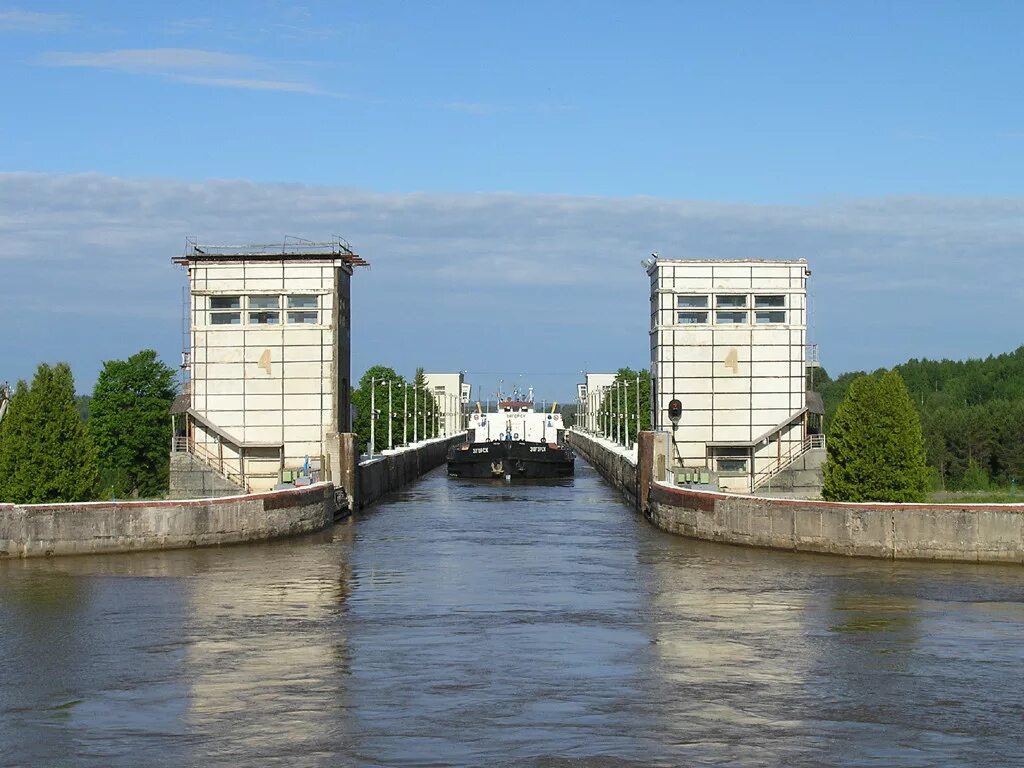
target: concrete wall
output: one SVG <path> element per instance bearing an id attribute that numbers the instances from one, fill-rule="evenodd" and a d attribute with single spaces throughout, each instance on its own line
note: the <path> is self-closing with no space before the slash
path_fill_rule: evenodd
<path id="1" fill-rule="evenodd" d="M 170 453 L 169 486 L 169 499 L 198 499 L 245 494 L 243 489 L 221 476 L 191 454 L 183 451 Z"/>
<path id="2" fill-rule="evenodd" d="M 623 495 L 624 499 L 635 507 L 639 508 L 639 499 L 637 491 L 637 465 L 625 454 L 614 451 L 604 442 L 575 431 L 566 432 L 566 441 L 578 454 L 583 456 L 591 465 Z"/>
<path id="3" fill-rule="evenodd" d="M 224 498 L 182 501 L 137 501 L 34 505 L 0 504 L 0 558 L 122 552 L 230 544 L 304 534 L 325 528 L 333 522 L 336 509 L 334 487 L 327 482 L 305 488 Z"/>
<path id="4" fill-rule="evenodd" d="M 571 433 L 570 444 L 642 511 L 657 528 L 684 536 L 718 542 L 783 550 L 881 558 L 1024 564 L 1024 504 L 863 504 L 771 498 L 693 490 L 669 486 L 654 479 L 638 484 L 638 478 L 648 477 L 656 452 L 651 433 L 641 433 L 639 467 L 633 470 L 631 461 L 600 441 L 578 433 Z"/>
<path id="5" fill-rule="evenodd" d="M 355 505 L 356 509 L 363 509 L 372 504 L 388 493 L 399 489 L 433 469 L 445 463 L 448 449 L 451 445 L 464 443 L 467 436 L 463 433 L 452 437 L 431 440 L 409 449 L 378 456 L 359 464 L 356 469 L 356 482 Z"/>

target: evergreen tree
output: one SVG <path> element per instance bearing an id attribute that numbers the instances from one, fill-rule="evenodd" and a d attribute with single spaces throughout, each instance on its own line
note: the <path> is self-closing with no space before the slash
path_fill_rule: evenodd
<path id="1" fill-rule="evenodd" d="M 152 497 L 165 494 L 168 486 L 169 454 L 171 427 L 168 412 L 175 395 L 175 371 L 159 360 L 155 350 L 143 350 L 125 360 L 106 361 L 96 383 L 91 401 L 88 428 L 99 459 L 101 486 L 104 495 Z"/>
<path id="2" fill-rule="evenodd" d="M 11 398 L 6 416 L 0 423 L 0 501 L 12 502 L 21 500 L 27 496 L 31 478 L 28 472 L 28 462 L 22 460 L 31 444 L 27 436 L 25 410 L 29 396 L 29 388 L 25 381 L 21 380 L 17 384 Z"/>
<path id="3" fill-rule="evenodd" d="M 94 452 L 76 406 L 73 379 L 69 365 L 61 363 L 51 368 L 46 364 L 39 365 L 30 388 L 20 381 L 0 434 L 0 473 L 4 500 L 17 503 L 38 503 L 80 501 L 93 499 L 98 485 Z"/>
<path id="4" fill-rule="evenodd" d="M 928 475 L 920 421 L 900 373 L 894 370 L 881 375 L 861 376 L 851 382 L 835 415 L 828 441 L 828 460 L 825 466 L 823 496 L 829 500 L 862 502 L 869 501 L 912 502 L 924 500 Z"/>

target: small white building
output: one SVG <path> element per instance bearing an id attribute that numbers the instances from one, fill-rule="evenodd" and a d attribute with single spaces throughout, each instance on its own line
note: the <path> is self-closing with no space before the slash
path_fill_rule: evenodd
<path id="1" fill-rule="evenodd" d="M 807 280 L 810 274 L 806 261 L 656 259 L 649 265 L 651 313 L 650 339 L 653 428 L 671 432 L 674 467 L 699 470 L 716 477 L 720 488 L 748 493 L 804 448 L 807 420 L 805 376 L 807 340 Z M 670 413 L 671 406 L 678 406 L 678 413 Z"/>
<path id="2" fill-rule="evenodd" d="M 578 401 L 576 422 L 578 426 L 596 434 L 604 433 L 602 421 L 599 415 L 605 392 L 615 383 L 616 373 L 596 373 L 584 372 L 585 381 L 577 386 Z"/>
<path id="3" fill-rule="evenodd" d="M 187 269 L 189 292 L 189 348 L 185 358 L 190 377 L 190 399 L 176 427 L 175 449 L 185 450 L 240 487 L 252 491 L 269 490 L 280 482 L 283 470 L 301 468 L 307 463 L 322 466 L 327 455 L 336 454 L 338 434 L 351 431 L 350 380 L 350 280 L 355 266 L 367 265 L 343 240 L 326 243 L 292 242 L 271 246 L 209 246 L 188 242 L 184 255 L 173 260 Z"/>
<path id="4" fill-rule="evenodd" d="M 465 427 L 463 414 L 465 410 L 465 404 L 469 403 L 471 392 L 471 386 L 464 381 L 464 375 L 461 371 L 454 373 L 424 373 L 427 389 L 433 396 L 437 404 L 437 410 L 439 421 L 438 429 L 440 434 L 447 435 L 453 435 L 462 431 Z"/>

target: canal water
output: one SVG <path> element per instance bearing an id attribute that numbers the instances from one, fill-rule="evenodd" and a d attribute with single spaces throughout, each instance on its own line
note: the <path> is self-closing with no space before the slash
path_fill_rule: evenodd
<path id="1" fill-rule="evenodd" d="M 1024 753 L 1024 571 L 1013 567 L 907 564 L 773 553 L 684 540 L 653 529 L 625 505 L 582 460 L 575 480 L 552 485 L 508 486 L 449 480 L 439 470 L 351 522 L 302 540 L 221 549 L 0 563 L 0 765 L 136 766 L 189 765 L 453 765 L 598 766 L 639 765 L 837 765 L 846 766 L 1019 765 Z"/>

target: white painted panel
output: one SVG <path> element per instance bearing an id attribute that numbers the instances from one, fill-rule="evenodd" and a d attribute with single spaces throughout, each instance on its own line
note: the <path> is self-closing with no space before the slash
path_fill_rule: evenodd
<path id="1" fill-rule="evenodd" d="M 306 442 L 310 442 L 319 441 L 323 431 L 323 425 L 293 425 L 289 424 L 284 427 L 284 437 L 287 443 Z"/>
<path id="2" fill-rule="evenodd" d="M 713 340 L 716 347 L 748 346 L 751 342 L 751 329 L 748 327 L 742 327 L 716 326 Z"/>
<path id="3" fill-rule="evenodd" d="M 260 395 L 276 395 L 279 399 L 283 389 L 283 384 L 280 378 L 277 379 L 265 377 L 261 379 L 250 379 L 245 381 L 245 391 L 247 394 Z"/>
<path id="4" fill-rule="evenodd" d="M 240 364 L 243 359 L 243 349 L 239 347 L 231 346 L 225 347 L 207 347 L 206 354 L 208 363 L 223 363 Z"/>
<path id="5" fill-rule="evenodd" d="M 750 424 L 750 415 L 749 410 L 717 410 L 715 413 L 714 423 L 716 428 L 720 425 L 738 426 Z"/>
<path id="6" fill-rule="evenodd" d="M 751 439 L 749 426 L 743 425 L 730 425 L 716 421 L 713 432 L 714 436 L 714 441 L 725 442 L 731 441 L 742 442 Z"/>
<path id="7" fill-rule="evenodd" d="M 679 429 L 683 429 L 688 430 L 695 427 L 706 427 L 712 425 L 712 413 L 708 410 L 690 410 L 684 402 L 683 412 L 679 423 Z M 668 419 L 666 410 L 665 419 L 665 423 L 671 423 Z"/>
<path id="8" fill-rule="evenodd" d="M 288 412 L 290 417 L 293 412 L 301 410 L 315 410 L 319 413 L 322 407 L 321 397 L 319 393 L 310 393 L 308 394 L 288 394 L 284 395 L 284 409 Z M 329 399 L 329 395 L 325 396 Z"/>
<path id="9" fill-rule="evenodd" d="M 282 409 L 282 394 L 256 394 L 247 391 L 245 397 L 245 406 L 247 411 L 269 411 L 280 412 Z"/>
<path id="10" fill-rule="evenodd" d="M 756 432 L 762 433 L 793 417 L 794 413 L 787 408 L 779 409 L 761 409 L 753 411 L 755 420 L 754 424 Z"/>
<path id="11" fill-rule="evenodd" d="M 281 281 L 285 273 L 285 267 L 280 263 L 275 265 L 253 264 L 247 264 L 245 270 L 245 275 L 246 279 L 272 279 Z"/>
<path id="12" fill-rule="evenodd" d="M 755 411 L 770 410 L 776 410 L 785 412 L 789 412 L 790 398 L 789 394 L 755 394 L 752 399 L 753 404 Z"/>
<path id="13" fill-rule="evenodd" d="M 255 278 L 251 278 L 247 276 L 245 282 L 245 292 L 250 294 L 255 293 L 281 293 L 283 286 L 283 281 L 281 277 L 263 279 Z"/>
<path id="14" fill-rule="evenodd" d="M 242 369 L 240 365 L 236 363 L 206 363 L 205 379 L 236 379 L 240 376 Z"/>
<path id="15" fill-rule="evenodd" d="M 288 344 L 283 349 L 283 361 L 288 362 L 319 362 L 323 359 L 325 363 L 330 361 L 332 356 L 332 351 L 330 347 L 325 345 L 292 345 Z"/>
<path id="16" fill-rule="evenodd" d="M 676 347 L 675 352 L 675 362 L 688 361 L 712 362 L 712 348 L 707 345 L 685 345 Z"/>
<path id="17" fill-rule="evenodd" d="M 691 394 L 704 393 L 708 393 L 712 391 L 713 384 L 715 380 L 710 377 L 704 377 L 702 378 L 678 379 L 674 381 L 674 388 L 677 395 L 681 397 Z"/>
<path id="18" fill-rule="evenodd" d="M 286 412 L 284 421 L 287 426 L 301 426 L 316 425 L 321 428 L 324 423 L 321 409 L 290 409 Z"/>
<path id="19" fill-rule="evenodd" d="M 715 393 L 750 393 L 752 380 L 748 377 L 730 376 L 717 376 L 711 380 L 711 384 Z"/>
<path id="20" fill-rule="evenodd" d="M 749 410 L 751 403 L 751 395 L 743 393 L 716 393 L 714 396 L 714 408 L 716 413 L 726 410 Z M 710 406 L 710 397 L 709 399 L 709 408 Z M 748 417 L 744 416 L 745 420 Z"/>
<path id="21" fill-rule="evenodd" d="M 329 385 L 325 385 L 324 380 L 318 377 L 314 378 L 293 378 L 289 377 L 284 380 L 284 392 L 287 394 L 292 394 L 313 393 L 318 394 L 322 391 L 332 391 Z"/>
<path id="22" fill-rule="evenodd" d="M 282 427 L 280 423 L 265 425 L 252 425 L 247 427 L 246 432 L 246 440 L 252 442 L 269 443 L 276 442 L 280 442 L 282 438 Z"/>

